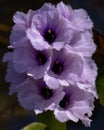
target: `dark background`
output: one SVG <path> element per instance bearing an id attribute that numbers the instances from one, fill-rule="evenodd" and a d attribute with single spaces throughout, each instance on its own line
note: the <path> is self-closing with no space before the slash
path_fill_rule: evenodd
<path id="1" fill-rule="evenodd" d="M 0 130 L 20 130 L 22 127 L 31 122 L 36 121 L 36 117 L 35 117 L 33 112 L 29 112 L 22 109 L 20 105 L 18 104 L 16 95 L 10 96 L 8 96 L 8 87 L 9 85 L 5 83 L 4 78 L 6 68 L 5 64 L 3 64 L 0 60 Z M 19 11 L 27 12 L 30 8 L 31 9 L 35 10 L 41 7 L 44 3 L 45 2 L 53 2 L 51 3 L 56 4 L 61 1 L 59 0 L 0 0 L 0 58 L 1 60 L 3 55 L 7 50 L 7 46 L 9 43 L 9 39 L 11 28 L 13 25 L 12 17 L 14 13 L 18 10 Z M 63 0 L 64 3 L 69 4 L 74 8 L 83 8 L 87 11 L 94 23 L 95 28 L 101 32 L 104 36 L 104 0 Z M 99 101 L 96 101 L 95 104 L 95 109 L 92 118 L 93 119 L 92 126 L 89 128 L 85 128 L 80 122 L 78 123 L 69 122 L 68 125 L 68 130 L 96 130 L 101 129 L 99 130 L 104 130 L 104 107 L 102 107 L 99 103 Z"/>

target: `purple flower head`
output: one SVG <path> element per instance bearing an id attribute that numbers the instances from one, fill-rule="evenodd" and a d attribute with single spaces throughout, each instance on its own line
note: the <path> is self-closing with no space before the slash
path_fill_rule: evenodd
<path id="1" fill-rule="evenodd" d="M 51 51 L 49 50 L 42 50 L 42 51 L 34 49 L 31 45 L 27 43 L 27 44 L 24 45 L 26 46 L 22 46 L 15 48 L 15 49 L 13 53 L 13 60 L 14 66 L 16 70 L 17 71 L 21 73 L 25 72 L 26 73 L 28 74 L 26 75 L 32 76 L 36 78 L 41 78 L 44 74 L 49 68 L 51 59 Z"/>
<path id="2" fill-rule="evenodd" d="M 64 91 L 65 93 L 64 98 L 60 101 L 57 107 L 54 111 L 54 114 L 57 119 L 61 122 L 65 122 L 69 120 L 71 120 L 75 122 L 78 122 L 79 118 L 85 126 L 90 126 L 91 119 L 90 121 L 89 117 L 92 115 L 92 111 L 94 108 L 93 101 L 94 103 L 94 97 L 89 93 L 87 93 L 87 92 L 80 89 L 76 86 L 70 85 L 72 86 L 66 87 L 65 86 Z"/>
<path id="3" fill-rule="evenodd" d="M 95 85 L 95 81 L 97 76 L 97 66 L 91 58 L 96 49 L 93 39 L 93 35 L 92 30 L 93 24 L 87 13 L 82 9 L 72 9 L 71 6 L 66 6 L 62 1 L 55 6 L 50 3 L 46 3 L 39 9 L 34 11 L 30 10 L 26 14 L 21 12 L 16 12 L 13 18 L 15 25 L 13 26 L 10 38 L 10 46 L 7 48 L 12 48 L 14 51 L 6 53 L 3 59 L 4 62 L 8 62 L 7 73 L 5 78 L 10 84 L 9 94 L 13 94 L 17 91 L 18 101 L 20 102 L 21 106 L 28 110 L 34 110 L 36 114 L 49 110 L 53 111 L 56 118 L 61 122 L 65 122 L 69 120 L 76 122 L 78 122 L 80 119 L 85 126 L 90 126 L 91 120 L 89 119 L 92 115 L 92 111 L 94 108 L 94 97 L 98 98 Z"/>
<path id="4" fill-rule="evenodd" d="M 60 85 L 66 85 L 62 83 L 65 81 L 69 83 L 72 83 L 77 81 L 81 75 L 83 67 L 83 59 L 80 55 L 74 54 L 75 53 L 69 51 L 68 49 L 64 48 L 59 51 L 53 50 L 53 55 L 52 60 L 49 71 L 47 73 L 48 76 L 45 76 L 45 79 L 46 83 L 48 79 L 48 81 L 51 80 L 60 80 L 58 81 L 62 84 Z"/>
<path id="5" fill-rule="evenodd" d="M 18 99 L 20 103 L 25 109 L 30 109 L 28 110 L 34 109 L 34 110 L 36 113 L 37 114 L 43 111 L 50 110 L 54 110 L 55 106 L 59 103 L 60 99 L 62 99 L 64 95 L 63 88 L 61 86 L 57 89 L 50 89 L 45 83 L 42 79 L 36 80 L 35 80 L 32 78 L 28 79 L 23 85 L 22 83 L 22 86 L 18 88 Z"/>
<path id="6" fill-rule="evenodd" d="M 39 49 L 37 50 L 42 50 L 48 48 L 50 48 L 51 47 L 56 49 L 59 50 L 64 47 L 64 45 L 68 44 L 72 37 L 74 30 L 71 29 L 65 20 L 61 16 L 57 11 L 57 10 L 52 11 L 48 10 L 49 11 L 44 11 L 33 16 L 33 17 L 31 26 L 32 27 L 27 30 L 27 36 L 34 48 Z"/>

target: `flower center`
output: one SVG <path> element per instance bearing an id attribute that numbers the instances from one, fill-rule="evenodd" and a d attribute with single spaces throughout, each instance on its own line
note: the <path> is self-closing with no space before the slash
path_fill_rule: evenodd
<path id="1" fill-rule="evenodd" d="M 50 29 L 48 29 L 45 33 L 44 37 L 47 42 L 48 40 L 49 45 L 50 44 L 54 41 L 56 37 L 54 32 Z"/>
<path id="2" fill-rule="evenodd" d="M 61 63 L 57 60 L 54 64 L 52 68 L 52 71 L 56 74 L 62 74 L 60 73 L 64 70 L 63 69 L 62 63 Z"/>
<path id="3" fill-rule="evenodd" d="M 69 104 L 69 98 L 66 94 L 62 100 L 61 100 L 59 104 L 60 106 L 60 107 L 64 108 L 68 108 L 67 107 Z"/>
<path id="4" fill-rule="evenodd" d="M 41 95 L 42 95 L 44 99 L 49 99 L 53 96 L 53 92 L 51 88 L 50 90 L 47 86 L 42 86 L 41 91 Z"/>
<path id="5" fill-rule="evenodd" d="M 42 52 L 38 51 L 37 54 L 37 60 L 39 64 L 39 65 L 43 65 L 47 62 L 47 58 L 46 57 Z"/>

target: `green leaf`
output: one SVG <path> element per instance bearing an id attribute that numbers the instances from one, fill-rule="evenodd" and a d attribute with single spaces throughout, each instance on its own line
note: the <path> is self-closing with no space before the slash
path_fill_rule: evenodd
<path id="1" fill-rule="evenodd" d="M 47 126 L 45 124 L 38 122 L 34 122 L 26 126 L 22 129 L 20 130 L 48 130 Z"/>
<path id="2" fill-rule="evenodd" d="M 97 91 L 99 96 L 100 103 L 103 105 L 104 105 L 104 76 L 100 77 L 99 77 L 96 82 Z"/>
<path id="3" fill-rule="evenodd" d="M 49 129 L 50 130 L 66 130 L 66 123 L 62 123 L 55 119 L 54 114 L 53 116 L 53 112 L 49 111 L 45 112 L 41 114 L 40 114 L 37 116 L 39 121 L 47 125 Z"/>

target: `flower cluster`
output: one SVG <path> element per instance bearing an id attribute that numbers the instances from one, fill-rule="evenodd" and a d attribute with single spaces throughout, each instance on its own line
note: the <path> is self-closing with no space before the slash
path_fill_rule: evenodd
<path id="1" fill-rule="evenodd" d="M 72 9 L 71 6 L 66 6 L 62 1 L 55 6 L 50 3 L 46 3 L 39 9 L 34 11 L 30 10 L 26 14 L 22 12 L 16 12 L 14 15 L 13 20 L 15 24 L 12 29 L 10 40 L 10 44 L 8 47 L 12 51 L 5 54 L 3 60 L 8 63 L 7 73 L 5 78 L 7 82 L 10 82 L 10 86 L 9 93 L 11 95 L 17 92 L 18 100 L 25 109 L 34 110 L 36 114 L 49 110 L 53 111 L 56 118 L 61 122 L 65 122 L 69 120 L 76 122 L 78 122 L 80 119 L 85 126 L 90 126 L 91 119 L 88 119 L 91 117 L 94 106 L 94 99 L 98 97 L 96 92 L 95 83 L 96 78 L 97 74 L 97 68 L 95 62 L 91 58 L 96 49 L 96 47 L 93 41 L 93 37 L 92 30 L 93 24 L 91 20 L 85 10 L 81 9 Z"/>

